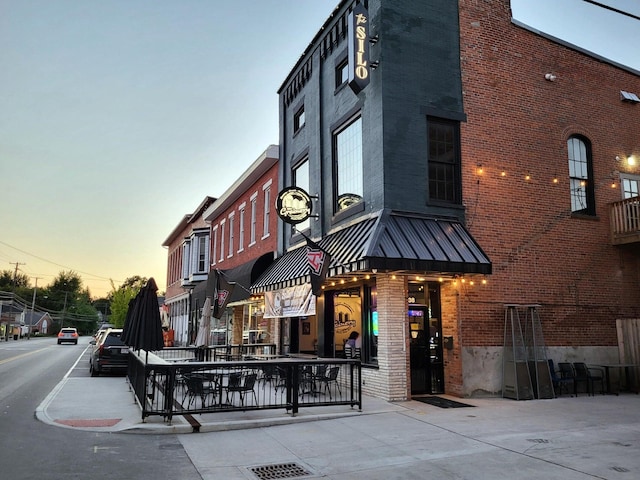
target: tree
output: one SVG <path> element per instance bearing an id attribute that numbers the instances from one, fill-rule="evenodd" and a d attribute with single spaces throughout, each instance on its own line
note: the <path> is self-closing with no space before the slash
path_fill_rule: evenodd
<path id="1" fill-rule="evenodd" d="M 28 288 L 30 283 L 29 278 L 26 274 L 20 272 L 8 270 L 3 270 L 0 274 L 0 291 L 13 291 L 17 288 Z"/>
<path id="2" fill-rule="evenodd" d="M 112 290 L 109 295 L 111 301 L 110 306 L 111 313 L 110 322 L 119 328 L 123 328 L 125 321 L 127 312 L 129 308 L 130 301 L 134 299 L 142 287 L 146 283 L 146 279 L 141 285 L 130 278 L 126 280 L 117 290 L 113 282 L 111 282 Z M 133 277 L 141 280 L 140 277 Z"/>
<path id="3" fill-rule="evenodd" d="M 59 273 L 49 286 L 43 291 L 43 297 L 46 302 L 47 307 L 55 311 L 54 318 L 58 319 L 58 329 L 63 325 L 69 325 L 78 328 L 79 332 L 85 334 L 94 332 L 97 327 L 97 323 L 99 319 L 98 313 L 91 301 L 89 290 L 85 288 L 83 290 L 82 280 L 78 274 L 72 271 L 64 271 Z"/>

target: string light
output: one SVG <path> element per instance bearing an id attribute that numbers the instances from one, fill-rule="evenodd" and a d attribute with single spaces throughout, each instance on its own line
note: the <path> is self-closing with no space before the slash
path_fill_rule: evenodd
<path id="1" fill-rule="evenodd" d="M 507 174 L 505 170 L 502 170 L 500 175 L 502 176 L 500 177 L 504 177 L 503 178 L 507 176 Z"/>

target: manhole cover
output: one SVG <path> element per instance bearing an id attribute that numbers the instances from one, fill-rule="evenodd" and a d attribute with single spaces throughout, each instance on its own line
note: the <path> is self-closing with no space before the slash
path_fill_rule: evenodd
<path id="1" fill-rule="evenodd" d="M 292 478 L 310 475 L 311 473 L 307 471 L 299 465 L 294 463 L 287 463 L 285 464 L 278 464 L 250 467 L 250 469 L 258 478 L 262 480 L 275 479 Z"/>

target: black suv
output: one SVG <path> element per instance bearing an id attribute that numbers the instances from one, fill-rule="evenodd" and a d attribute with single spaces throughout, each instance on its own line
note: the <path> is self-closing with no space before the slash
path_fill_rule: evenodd
<path id="1" fill-rule="evenodd" d="M 129 353 L 129 347 L 122 342 L 120 338 L 122 333 L 122 329 L 108 329 L 99 339 L 97 344 L 94 344 L 90 359 L 90 373 L 93 378 L 106 371 L 126 373 L 127 369 Z"/>

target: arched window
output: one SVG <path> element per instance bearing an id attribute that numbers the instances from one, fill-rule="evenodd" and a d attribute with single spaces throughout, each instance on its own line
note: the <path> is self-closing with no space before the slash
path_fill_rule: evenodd
<path id="1" fill-rule="evenodd" d="M 567 140 L 568 155 L 571 208 L 572 213 L 578 213 L 588 215 L 595 215 L 595 202 L 592 159 L 590 142 L 586 138 L 579 136 L 572 136 Z"/>

